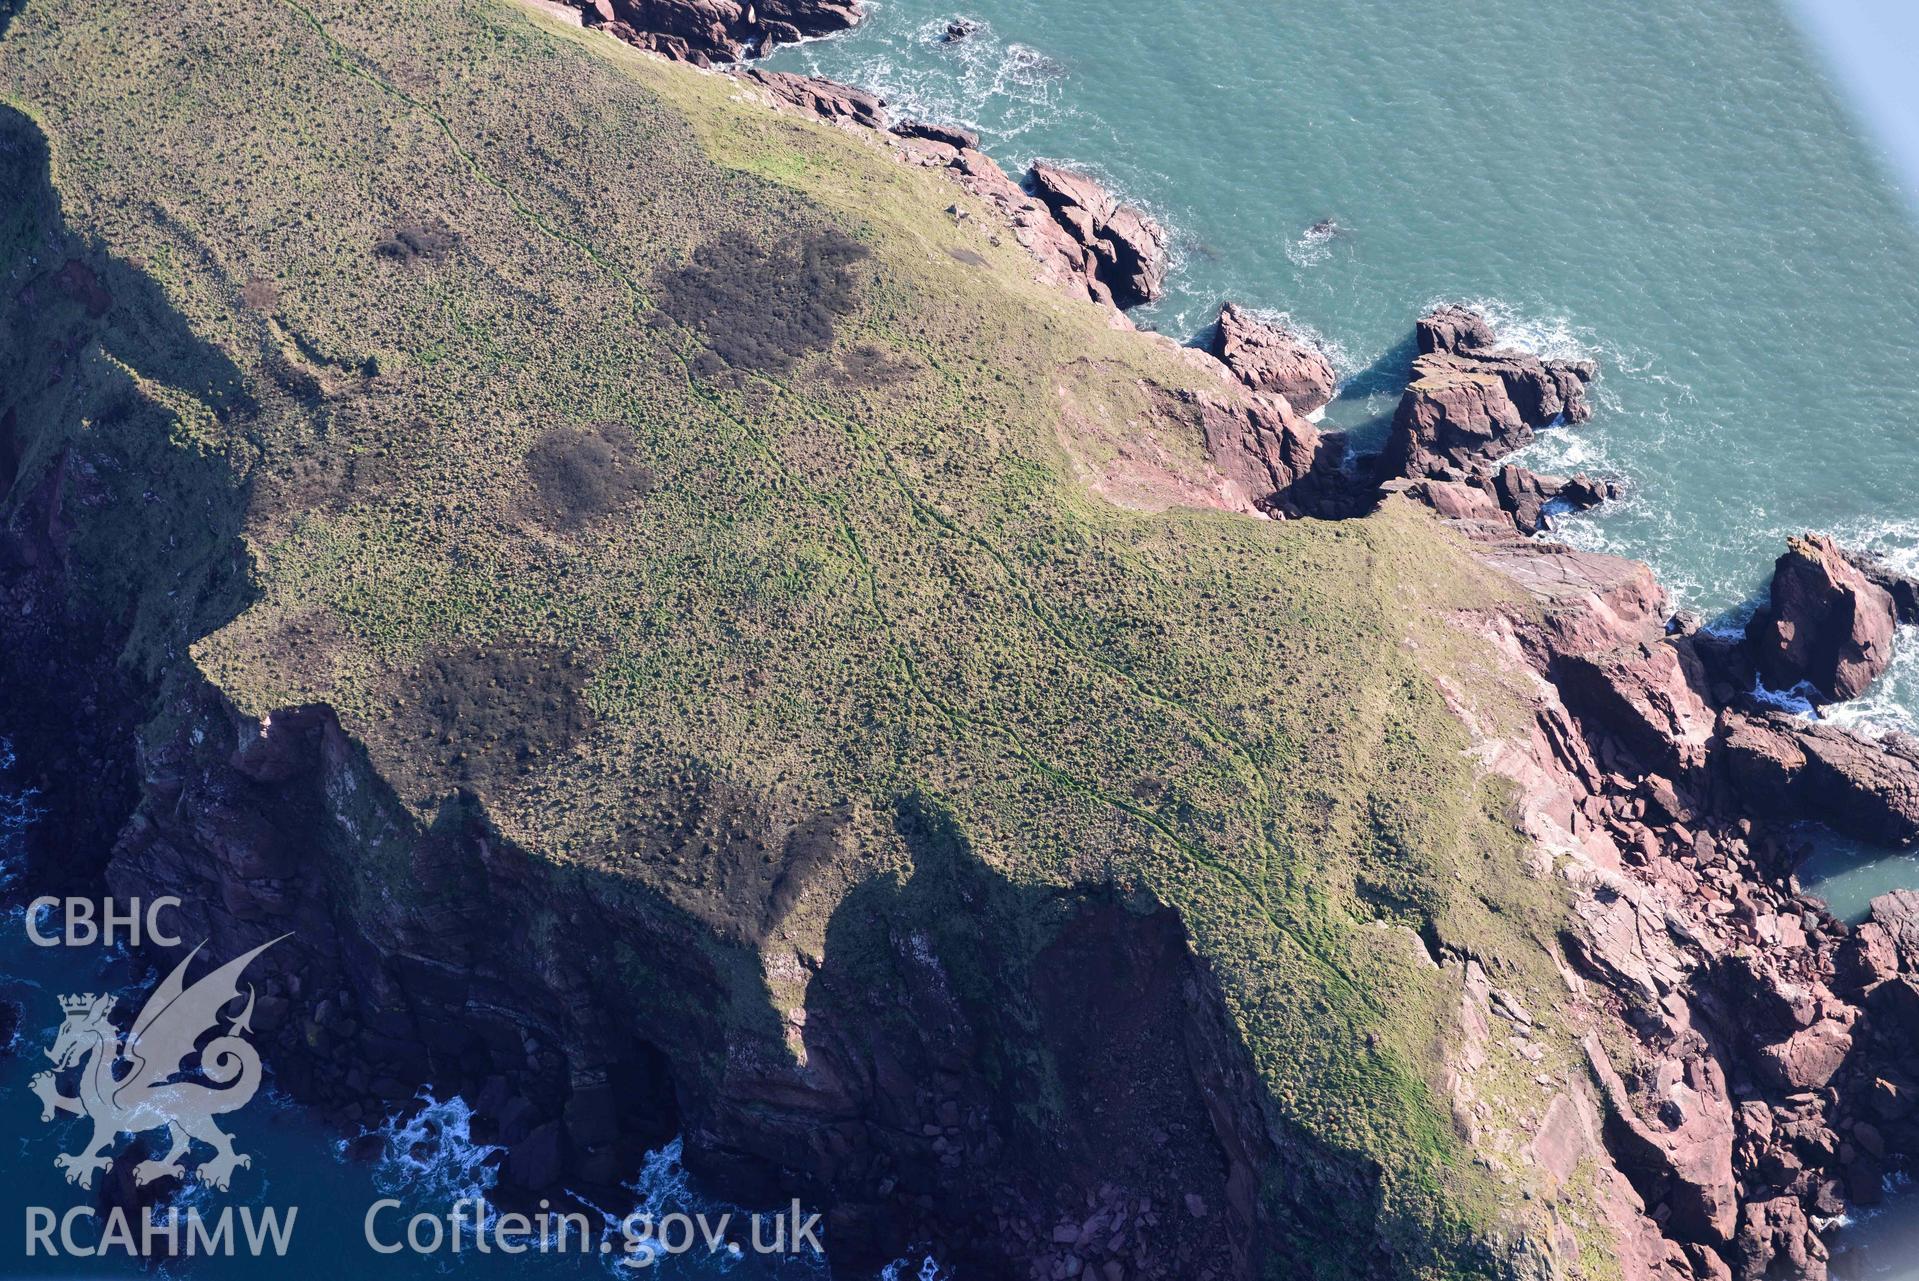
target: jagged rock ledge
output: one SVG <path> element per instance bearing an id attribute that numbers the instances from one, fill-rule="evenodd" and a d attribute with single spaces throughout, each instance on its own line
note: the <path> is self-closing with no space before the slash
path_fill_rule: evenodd
<path id="1" fill-rule="evenodd" d="M 1291 514 L 1333 515 L 1400 500 L 1424 504 L 1470 539 L 1483 560 L 1525 590 L 1527 606 L 1459 619 L 1480 643 L 1537 674 L 1533 724 L 1525 734 L 1485 743 L 1488 763 L 1519 786 L 1519 824 L 1575 894 L 1563 940 L 1574 1012 L 1587 1019 L 1592 1092 L 1573 1099 L 1547 1149 L 1552 1160 L 1577 1161 L 1584 1133 L 1604 1159 L 1600 1188 L 1626 1277 L 1817 1281 L 1829 1260 L 1821 1230 L 1852 1207 L 1877 1203 L 1886 1171 L 1919 1154 L 1919 1117 L 1909 1065 L 1919 1048 L 1919 893 L 1876 900 L 1871 922 L 1855 930 L 1798 890 L 1794 825 L 1814 820 L 1865 840 L 1903 845 L 1919 837 L 1919 742 L 1896 734 L 1869 740 L 1833 724 L 1780 713 L 1756 695 L 1764 686 L 1797 687 L 1822 703 L 1856 696 L 1889 665 L 1895 625 L 1919 617 L 1919 584 L 1820 535 L 1795 538 L 1777 563 L 1770 598 L 1743 639 L 1708 632 L 1673 612 L 1645 565 L 1536 540 L 1551 504 L 1586 506 L 1617 496 L 1611 481 L 1541 476 L 1501 461 L 1543 427 L 1584 422 L 1592 366 L 1499 349 L 1482 316 L 1444 306 L 1419 319 L 1417 359 L 1386 450 L 1371 466 L 1348 471 L 1308 424 L 1291 422 L 1287 387 L 1308 403 L 1318 395 L 1296 339 L 1229 305 L 1212 350 L 1272 411 L 1272 429 L 1206 433 L 1217 464 L 1249 485 L 1261 465 Z M 1467 982 L 1463 1026 L 1484 1028 L 1505 1012 L 1483 983 Z M 1484 1053 L 1466 1048 L 1454 1080 L 1462 1115 L 1471 1116 L 1473 1074 Z"/>
<path id="2" fill-rule="evenodd" d="M 846 31 L 860 22 L 858 0 L 561 0 L 566 6 L 578 10 L 583 23 L 662 56 L 703 66 L 734 62 L 768 52 L 774 45 Z"/>
<path id="3" fill-rule="evenodd" d="M 1018 242 L 1036 258 L 1042 278 L 1118 310 L 1161 298 L 1170 255 L 1167 233 L 1156 220 L 1119 199 L 1092 177 L 1046 162 L 1035 162 L 1020 185 L 980 149 L 977 134 L 951 125 L 889 119 L 884 101 L 870 92 L 821 78 L 747 67 L 733 73 L 777 102 L 834 123 L 888 139 L 905 162 L 949 171 L 965 191 L 987 202 Z M 956 205 L 949 213 L 964 216 Z"/>

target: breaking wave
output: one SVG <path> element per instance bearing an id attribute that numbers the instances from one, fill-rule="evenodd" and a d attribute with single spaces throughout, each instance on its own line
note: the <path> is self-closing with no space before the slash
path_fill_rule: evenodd
<path id="1" fill-rule="evenodd" d="M 1302 268 L 1316 266 L 1331 257 L 1333 245 L 1343 229 L 1329 220 L 1309 227 L 1297 239 L 1287 243 L 1284 247 L 1285 257 L 1296 266 Z"/>
<path id="2" fill-rule="evenodd" d="M 0 892 L 16 883 L 23 871 L 24 853 L 18 836 L 43 813 L 36 804 L 37 790 L 30 788 L 13 789 L 5 786 L 4 776 L 13 766 L 16 760 L 11 740 L 0 736 Z"/>
<path id="3" fill-rule="evenodd" d="M 1342 383 L 1363 371 L 1367 362 L 1360 361 L 1342 344 L 1314 326 L 1298 318 L 1289 311 L 1271 308 L 1247 307 L 1250 312 L 1263 322 L 1297 336 L 1326 356 L 1332 366 L 1337 377 Z"/>
<path id="4" fill-rule="evenodd" d="M 380 1126 L 360 1137 L 378 1136 L 383 1142 L 372 1172 L 373 1183 L 382 1193 L 436 1206 L 449 1206 L 461 1201 L 482 1200 L 497 1182 L 497 1165 L 505 1150 L 499 1146 L 476 1142 L 471 1135 L 472 1109 L 458 1094 L 440 1101 L 428 1086 L 422 1088 L 412 1107 L 393 1114 Z M 342 1157 L 359 1140 L 341 1140 L 334 1147 Z"/>
<path id="5" fill-rule="evenodd" d="M 1893 730 L 1919 734 L 1919 626 L 1900 626 L 1894 640 L 1892 663 L 1886 672 L 1861 697 L 1823 709 L 1827 719 L 1873 737 Z M 1880 518 L 1839 525 L 1830 532 L 1841 546 L 1876 553 L 1900 573 L 1919 576 L 1919 520 Z"/>
<path id="6" fill-rule="evenodd" d="M 768 58 L 768 64 L 856 84 L 881 95 L 894 115 L 962 125 L 995 142 L 1007 142 L 1076 115 L 1065 93 L 1071 70 L 1058 58 L 1027 44 L 1002 39 L 987 20 L 959 15 L 972 28 L 962 39 L 946 40 L 947 17 L 916 23 L 905 12 L 872 4 L 854 38 L 839 37 L 829 46 L 784 46 Z"/>

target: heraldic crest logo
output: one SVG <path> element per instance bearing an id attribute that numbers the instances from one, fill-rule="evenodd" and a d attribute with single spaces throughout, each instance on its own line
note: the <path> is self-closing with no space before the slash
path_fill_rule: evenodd
<path id="1" fill-rule="evenodd" d="M 90 1189 L 96 1175 L 110 1169 L 118 1137 L 166 1128 L 170 1148 L 159 1158 L 141 1162 L 133 1171 L 137 1185 L 166 1177 L 186 1178 L 185 1164 L 195 1140 L 214 1149 L 193 1171 L 203 1185 L 225 1191 L 236 1169 L 252 1164 L 214 1120 L 250 1103 L 262 1081 L 259 1055 L 246 1039 L 255 1003 L 252 985 L 245 986 L 245 1005 L 236 1016 L 222 1013 L 241 996 L 239 977 L 257 956 L 287 936 L 283 935 L 239 956 L 188 986 L 186 972 L 203 945 L 197 946 L 161 981 L 134 1018 L 124 1039 L 113 1018 L 119 1000 L 115 995 L 73 994 L 60 998 L 64 1019 L 47 1054 L 55 1067 L 32 1078 L 31 1087 L 42 1103 L 41 1121 L 50 1121 L 63 1112 L 92 1120 L 92 1135 L 78 1151 L 54 1158 L 69 1182 Z M 68 1079 L 73 1078 L 74 1094 L 61 1092 Z M 200 1038 L 220 1031 L 202 1046 Z"/>

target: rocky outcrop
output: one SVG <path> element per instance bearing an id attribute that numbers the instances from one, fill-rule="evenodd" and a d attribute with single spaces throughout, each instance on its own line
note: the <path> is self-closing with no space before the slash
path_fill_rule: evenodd
<path id="1" fill-rule="evenodd" d="M 861 18 L 856 0 L 563 0 L 581 12 L 583 22 L 651 52 L 702 66 L 732 62 L 767 52 L 772 46 L 851 29 Z"/>
<path id="2" fill-rule="evenodd" d="M 1344 438 L 1336 433 L 1322 433 L 1280 397 L 1255 395 L 1242 400 L 1196 392 L 1155 389 L 1167 413 L 1193 420 L 1211 460 L 1234 492 L 1247 496 L 1253 510 L 1285 518 L 1305 516 L 1336 517 L 1354 514 L 1355 505 L 1363 503 L 1343 469 Z"/>
<path id="3" fill-rule="evenodd" d="M 1438 304 L 1415 321 L 1415 348 L 1418 355 L 1462 352 L 1467 353 L 1489 350 L 1496 345 L 1495 334 L 1489 321 L 1480 312 L 1452 304 Z"/>
<path id="4" fill-rule="evenodd" d="M 1899 623 L 1903 625 L 1919 624 L 1919 580 L 1895 567 L 1886 557 L 1874 552 L 1842 547 L 1842 556 L 1870 582 L 1885 591 L 1892 600 Z"/>
<path id="5" fill-rule="evenodd" d="M 1434 475 L 1411 480 L 1395 479 L 1382 486 L 1383 491 L 1402 493 L 1459 525 L 1462 530 L 1477 539 L 1499 541 L 1515 531 L 1529 536 L 1549 529 L 1552 510 L 1582 511 L 1618 497 L 1621 491 L 1615 482 L 1597 480 L 1582 473 L 1569 477 L 1538 473 L 1508 463 L 1495 469 L 1483 466 L 1469 470 L 1441 469 Z"/>
<path id="6" fill-rule="evenodd" d="M 882 135 L 899 147 L 899 158 L 913 164 L 947 170 L 965 191 L 983 200 L 1039 264 L 1039 278 L 1119 310 L 1161 297 L 1169 262 L 1167 235 L 1155 220 L 1122 201 L 1090 177 L 1042 162 L 1033 166 L 1022 185 L 1013 181 L 979 146 L 978 135 L 959 127 L 919 121 L 889 122 L 883 98 L 827 79 L 738 67 L 731 73 L 779 103 L 831 123 Z M 967 213 L 955 204 L 948 212 L 962 221 Z"/>
<path id="7" fill-rule="evenodd" d="M 764 90 L 777 100 L 836 124 L 846 124 L 878 130 L 888 127 L 884 100 L 869 92 L 822 78 L 802 76 L 755 67 L 734 71 L 741 80 Z"/>
<path id="8" fill-rule="evenodd" d="M 1773 689 L 1812 688 L 1822 701 L 1841 701 L 1858 696 L 1890 665 L 1897 617 L 1893 598 L 1855 565 L 1828 536 L 1808 534 L 1790 539 L 1787 551 L 1776 560 L 1768 602 L 1753 618 L 1747 628 L 1748 646 L 1759 671 Z"/>
<path id="9" fill-rule="evenodd" d="M 1628 1276 L 1818 1280 L 1828 1267 L 1821 1226 L 1851 1205 L 1876 1203 L 1888 1164 L 1919 1151 L 1919 1122 L 1906 1065 L 1919 1050 L 1919 892 L 1876 900 L 1871 922 L 1853 930 L 1799 891 L 1789 875 L 1791 825 L 1814 818 L 1872 840 L 1907 841 L 1919 834 L 1919 745 L 1894 736 L 1869 741 L 1836 726 L 1762 709 L 1728 681 L 1727 639 L 1665 623 L 1666 603 L 1644 566 L 1502 534 L 1492 492 L 1458 481 L 1416 482 L 1464 512 L 1480 556 L 1527 592 L 1526 610 L 1467 622 L 1493 651 L 1524 658 L 1540 676 L 1529 731 L 1485 747 L 1488 760 L 1517 784 L 1516 822 L 1573 889 L 1574 906 L 1563 938 L 1574 996 L 1567 1013 L 1593 1021 L 1585 1048 L 1612 1165 L 1630 1186 L 1625 1211 L 1612 1213 Z"/>
<path id="10" fill-rule="evenodd" d="M 917 139 L 943 145 L 954 152 L 977 151 L 981 141 L 976 133 L 954 125 L 926 122 L 908 119 L 896 122 L 890 126 L 891 132 L 903 138 Z"/>
<path id="11" fill-rule="evenodd" d="M 1164 230 L 1152 217 L 1121 201 L 1095 179 L 1050 163 L 1038 162 L 1030 168 L 1025 182 L 1084 251 L 1083 272 L 1088 291 L 1096 298 L 1122 308 L 1159 299 L 1169 264 L 1168 240 Z"/>
<path id="12" fill-rule="evenodd" d="M 1497 347 L 1491 324 L 1476 311 L 1442 304 L 1416 321 L 1413 377 L 1400 401 L 1386 445 L 1373 466 L 1383 492 L 1398 492 L 1429 507 L 1481 541 L 1499 542 L 1515 531 L 1529 536 L 1549 529 L 1554 510 L 1583 510 L 1620 496 L 1618 483 L 1581 474 L 1563 478 L 1498 461 L 1530 440 L 1535 429 L 1556 422 L 1578 422 L 1590 417 L 1583 388 L 1596 372 L 1590 362 L 1545 361 L 1531 354 Z"/>
<path id="13" fill-rule="evenodd" d="M 1264 319 L 1234 302 L 1223 303 L 1208 347 L 1248 388 L 1280 395 L 1298 412 L 1309 415 L 1329 404 L 1337 388 L 1337 374 L 1325 353 L 1305 335 Z"/>
<path id="14" fill-rule="evenodd" d="M 1791 821 L 1817 820 L 1858 839 L 1888 845 L 1902 845 L 1919 838 L 1919 742 L 1896 732 L 1870 741 L 1839 727 L 1771 711 L 1726 711 L 1719 728 L 1718 754 L 1727 782 L 1750 813 Z"/>
<path id="15" fill-rule="evenodd" d="M 904 158 L 954 169 L 967 189 L 994 202 L 1019 240 L 1040 261 L 1045 277 L 1083 290 L 1092 300 L 1121 309 L 1160 298 L 1169 264 L 1169 241 L 1161 224 L 1085 175 L 1041 161 L 1027 172 L 1024 191 L 979 150 L 977 135 L 962 129 L 915 121 L 889 126 L 884 100 L 869 92 L 826 79 L 751 68 L 734 73 L 779 102 L 833 123 L 887 133 L 915 144 Z M 649 51 L 704 66 L 752 57 L 776 44 L 848 29 L 860 20 L 856 0 L 624 0 L 566 0 L 581 11 L 585 23 Z M 949 28 L 949 39 L 963 39 L 972 29 L 957 22 Z"/>
<path id="16" fill-rule="evenodd" d="M 1381 480 L 1435 475 L 1447 469 L 1466 470 L 1509 454 L 1531 440 L 1535 430 L 1558 422 L 1579 423 L 1591 417 L 1583 389 L 1597 372 L 1591 362 L 1546 360 L 1527 352 L 1497 347 L 1485 318 L 1461 308 L 1442 306 L 1418 321 L 1413 377 L 1400 401 L 1380 464 Z"/>
<path id="17" fill-rule="evenodd" d="M 1502 508 L 1509 513 L 1517 529 L 1524 534 L 1540 533 L 1549 528 L 1549 510 L 1556 506 L 1573 511 L 1587 510 L 1604 502 L 1616 500 L 1622 492 L 1617 482 L 1596 479 L 1582 472 L 1569 477 L 1534 472 L 1509 464 L 1500 467 L 1493 477 L 1494 489 Z"/>

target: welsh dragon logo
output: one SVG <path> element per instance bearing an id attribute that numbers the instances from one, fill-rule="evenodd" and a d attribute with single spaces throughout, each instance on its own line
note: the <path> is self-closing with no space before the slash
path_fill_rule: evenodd
<path id="1" fill-rule="evenodd" d="M 212 1147 L 215 1152 L 194 1171 L 200 1183 L 225 1191 L 235 1170 L 251 1164 L 213 1118 L 241 1109 L 254 1097 L 262 1078 L 258 1053 L 246 1040 L 255 1001 L 249 984 L 244 1007 L 238 1016 L 227 1016 L 228 1030 L 198 1047 L 202 1035 L 216 1029 L 224 1009 L 240 996 L 237 980 L 250 962 L 280 939 L 273 939 L 186 986 L 186 970 L 200 950 L 198 946 L 165 977 L 140 1010 L 123 1045 L 111 1018 L 117 999 L 112 995 L 71 995 L 60 998 L 65 1018 L 48 1053 L 56 1069 L 37 1074 L 29 1084 L 42 1103 L 41 1121 L 51 1121 L 61 1112 L 86 1116 L 94 1122 L 91 1138 L 79 1151 L 54 1158 L 69 1182 L 91 1189 L 95 1175 L 111 1168 L 110 1150 L 120 1136 L 166 1127 L 171 1145 L 162 1158 L 140 1162 L 133 1172 L 140 1185 L 165 1177 L 186 1177 L 182 1161 L 194 1139 Z M 60 1093 L 60 1077 L 78 1067 L 77 1095 Z M 174 1080 L 188 1073 L 203 1079 Z"/>

